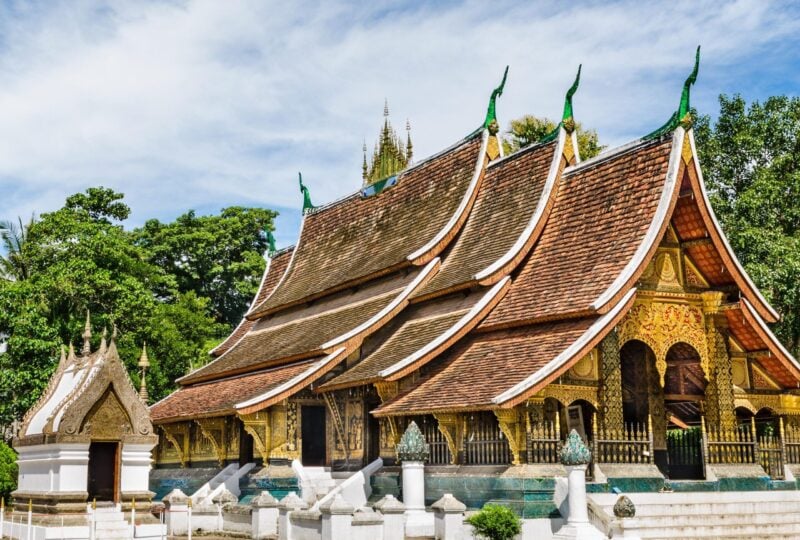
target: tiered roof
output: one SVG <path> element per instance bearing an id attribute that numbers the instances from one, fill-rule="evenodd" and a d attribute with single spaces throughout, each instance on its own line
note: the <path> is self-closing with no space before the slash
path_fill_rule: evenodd
<path id="1" fill-rule="evenodd" d="M 318 393 L 378 382 L 398 381 L 417 371 L 422 378 L 372 412 L 378 416 L 511 407 L 540 390 L 588 353 L 625 315 L 637 296 L 636 284 L 668 229 L 678 237 L 701 279 L 724 288 L 732 301 L 724 305 L 733 337 L 746 351 L 765 351 L 762 367 L 787 388 L 800 379 L 800 368 L 765 326 L 778 317 L 751 283 L 725 241 L 706 198 L 687 115 L 650 136 L 580 163 L 572 115 L 572 99 L 578 80 L 568 92 L 563 123 L 543 142 L 502 158 L 493 101 L 502 93 L 502 85 L 494 91 L 484 127 L 446 150 L 405 171 L 380 190 L 364 191 L 305 214 L 297 247 L 274 257 L 250 312 L 231 337 L 214 351 L 219 358 L 180 380 L 184 387 L 152 408 L 157 423 L 200 416 L 258 411 L 313 383 Z"/>

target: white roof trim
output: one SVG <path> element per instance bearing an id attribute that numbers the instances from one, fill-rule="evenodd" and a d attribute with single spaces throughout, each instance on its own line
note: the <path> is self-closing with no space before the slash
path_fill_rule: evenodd
<path id="1" fill-rule="evenodd" d="M 514 398 L 531 388 L 549 376 L 564 363 L 569 360 L 597 336 L 599 332 L 615 318 L 636 292 L 636 288 L 632 288 L 617 304 L 613 309 L 599 318 L 575 341 L 561 353 L 543 367 L 527 378 L 509 389 L 493 398 L 492 403 L 501 404 Z"/>
<path id="2" fill-rule="evenodd" d="M 271 267 L 272 259 L 273 258 L 268 255 L 266 258 L 266 265 L 258 288 L 248 308 L 247 312 L 250 312 L 254 308 L 259 295 L 264 286 Z M 249 320 L 243 317 L 237 327 L 233 330 L 229 336 L 234 334 Z M 228 337 L 209 352 L 209 355 L 213 355 L 219 348 L 227 342 Z"/>
<path id="3" fill-rule="evenodd" d="M 746 298 L 740 298 L 743 304 L 751 315 L 762 329 L 777 347 L 792 363 L 797 370 L 800 371 L 800 364 L 793 356 L 783 345 L 777 337 L 773 334 L 771 330 L 752 305 Z"/>
<path id="4" fill-rule="evenodd" d="M 391 302 L 376 314 L 360 325 L 350 331 L 323 344 L 320 349 L 328 349 L 345 342 L 361 333 L 385 317 L 394 310 L 412 294 L 416 289 L 435 269 L 440 261 L 440 257 L 434 257 L 424 268 Z"/>
<path id="5" fill-rule="evenodd" d="M 643 239 L 630 261 L 614 281 L 590 306 L 592 310 L 598 310 L 615 297 L 643 263 L 645 257 L 655 242 L 659 241 L 659 232 L 663 221 L 668 218 L 667 213 L 670 206 L 673 192 L 678 181 L 677 175 L 680 168 L 681 152 L 684 133 L 683 127 L 678 127 L 673 133 L 673 138 L 668 170 L 664 187 L 655 214 Z"/>
<path id="6" fill-rule="evenodd" d="M 478 181 L 481 175 L 486 154 L 487 144 L 489 136 L 488 130 L 483 129 L 481 145 L 471 181 L 458 207 L 445 226 L 428 242 L 420 248 L 411 254 L 407 256 L 407 260 L 412 261 L 417 259 L 432 249 L 453 229 L 465 210 L 477 187 Z"/>
<path id="7" fill-rule="evenodd" d="M 572 133 L 570 135 L 576 160 L 576 165 L 580 164 L 581 162 L 580 150 L 579 150 L 577 134 L 577 129 L 573 129 Z"/>
<path id="8" fill-rule="evenodd" d="M 345 351 L 345 347 L 340 347 L 325 357 L 314 363 L 307 369 L 284 383 L 265 393 L 245 401 L 238 403 L 233 407 L 236 409 L 241 409 L 249 407 L 271 398 L 281 393 L 290 389 L 301 382 L 320 368 L 324 366 L 339 357 Z"/>
<path id="9" fill-rule="evenodd" d="M 510 277 L 506 276 L 492 287 L 474 306 L 455 323 L 444 332 L 428 343 L 420 349 L 389 367 L 379 372 L 379 376 L 384 378 L 390 376 L 399 371 L 414 363 L 440 346 L 448 340 L 472 320 L 491 302 L 510 279 Z"/>
<path id="10" fill-rule="evenodd" d="M 299 231 L 297 244 L 293 248 L 292 254 L 284 272 L 280 279 L 270 293 L 261 303 L 262 304 L 266 303 L 279 289 L 282 284 L 285 280 L 289 273 L 293 268 L 293 263 L 301 244 L 302 236 L 307 217 L 307 214 L 303 214 Z M 245 313 L 245 319 L 252 313 L 252 309 L 259 306 L 251 306 L 247 313 Z"/>
<path id="11" fill-rule="evenodd" d="M 502 256 L 493 263 L 476 274 L 474 279 L 478 281 L 485 279 L 507 264 L 517 255 L 527 242 L 543 215 L 556 181 L 565 144 L 565 131 L 561 127 L 555 152 L 544 187 L 539 199 L 536 209 L 524 230 L 510 249 Z"/>
<path id="12" fill-rule="evenodd" d="M 780 316 L 762 295 L 758 288 L 754 285 L 749 276 L 742 266 L 728 242 L 716 217 L 707 195 L 702 172 L 700 167 L 693 134 L 693 130 L 689 130 L 689 139 L 695 165 L 695 170 L 697 174 L 704 203 L 707 209 L 717 233 L 722 240 L 723 245 L 738 271 L 748 285 L 754 292 L 760 303 L 764 305 L 770 313 L 775 319 L 779 320 Z"/>

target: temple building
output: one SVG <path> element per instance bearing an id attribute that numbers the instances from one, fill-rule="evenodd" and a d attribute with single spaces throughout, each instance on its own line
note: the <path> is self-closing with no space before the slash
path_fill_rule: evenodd
<path id="1" fill-rule="evenodd" d="M 178 380 L 180 388 L 151 408 L 153 423 L 161 435 L 156 456 L 159 469 L 218 466 L 234 463 L 279 467 L 297 459 L 304 465 L 354 471 L 381 457 L 388 468 L 405 427 L 414 419 L 432 448 L 428 464 L 446 472 L 474 466 L 509 468 L 558 464 L 558 448 L 574 428 L 592 448 L 595 477 L 646 475 L 663 480 L 715 478 L 737 465 L 744 476 L 783 479 L 800 455 L 790 439 L 800 427 L 800 366 L 767 326 L 780 319 L 739 264 L 709 204 L 695 145 L 689 96 L 697 75 L 697 64 L 683 87 L 678 109 L 664 126 L 640 139 L 582 161 L 577 143 L 573 106 L 579 75 L 567 93 L 561 123 L 541 141 L 504 156 L 495 109 L 506 80 L 492 92 L 486 117 L 476 130 L 435 155 L 412 163 L 411 141 L 401 143 L 386 119 L 371 165 L 364 157 L 362 188 L 341 200 L 305 210 L 297 245 L 271 252 L 258 293 L 240 325 L 212 352 L 213 360 Z"/>

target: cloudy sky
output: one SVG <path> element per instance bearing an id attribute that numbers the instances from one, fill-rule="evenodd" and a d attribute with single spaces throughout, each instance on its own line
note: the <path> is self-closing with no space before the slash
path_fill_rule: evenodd
<path id="1" fill-rule="evenodd" d="M 696 44 L 703 46 L 700 74 L 692 102 L 703 112 L 715 114 L 717 94 L 739 92 L 749 100 L 785 93 L 796 95 L 800 80 L 800 10 L 787 3 L 752 0 L 732 2 L 472 2 L 281 2 L 224 0 L 107 2 L 46 0 L 39 2 L 0 2 L 0 219 L 57 209 L 67 195 L 100 184 L 124 192 L 133 212 L 131 228 L 154 216 L 167 221 L 190 208 L 210 214 L 227 205 L 265 206 L 281 211 L 277 234 L 281 246 L 295 241 L 302 201 L 295 179 L 301 169 L 316 204 L 328 202 L 359 188 L 362 141 L 373 147 L 386 97 L 396 126 L 410 119 L 418 159 L 453 143 L 482 123 L 488 97 L 507 63 L 511 66 L 506 90 L 497 107 L 501 123 L 526 113 L 557 117 L 578 64 L 583 63 L 583 77 L 575 102 L 576 118 L 599 132 L 602 142 L 613 146 L 641 136 L 663 123 L 677 106 L 681 85 L 691 68 Z"/>

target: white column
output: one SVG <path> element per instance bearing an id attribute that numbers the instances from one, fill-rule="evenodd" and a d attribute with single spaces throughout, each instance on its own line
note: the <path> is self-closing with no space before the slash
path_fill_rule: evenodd
<path id="1" fill-rule="evenodd" d="M 566 540 L 598 540 L 608 538 L 596 528 L 589 523 L 585 479 L 587 465 L 591 462 L 591 453 L 575 430 L 572 430 L 567 439 L 566 443 L 562 449 L 560 458 L 568 473 L 568 499 L 569 513 L 566 524 L 552 538 Z"/>
<path id="2" fill-rule="evenodd" d="M 424 512 L 425 508 L 424 462 L 418 461 L 402 461 L 402 488 L 403 502 L 408 513 L 412 513 L 421 511 Z"/>

